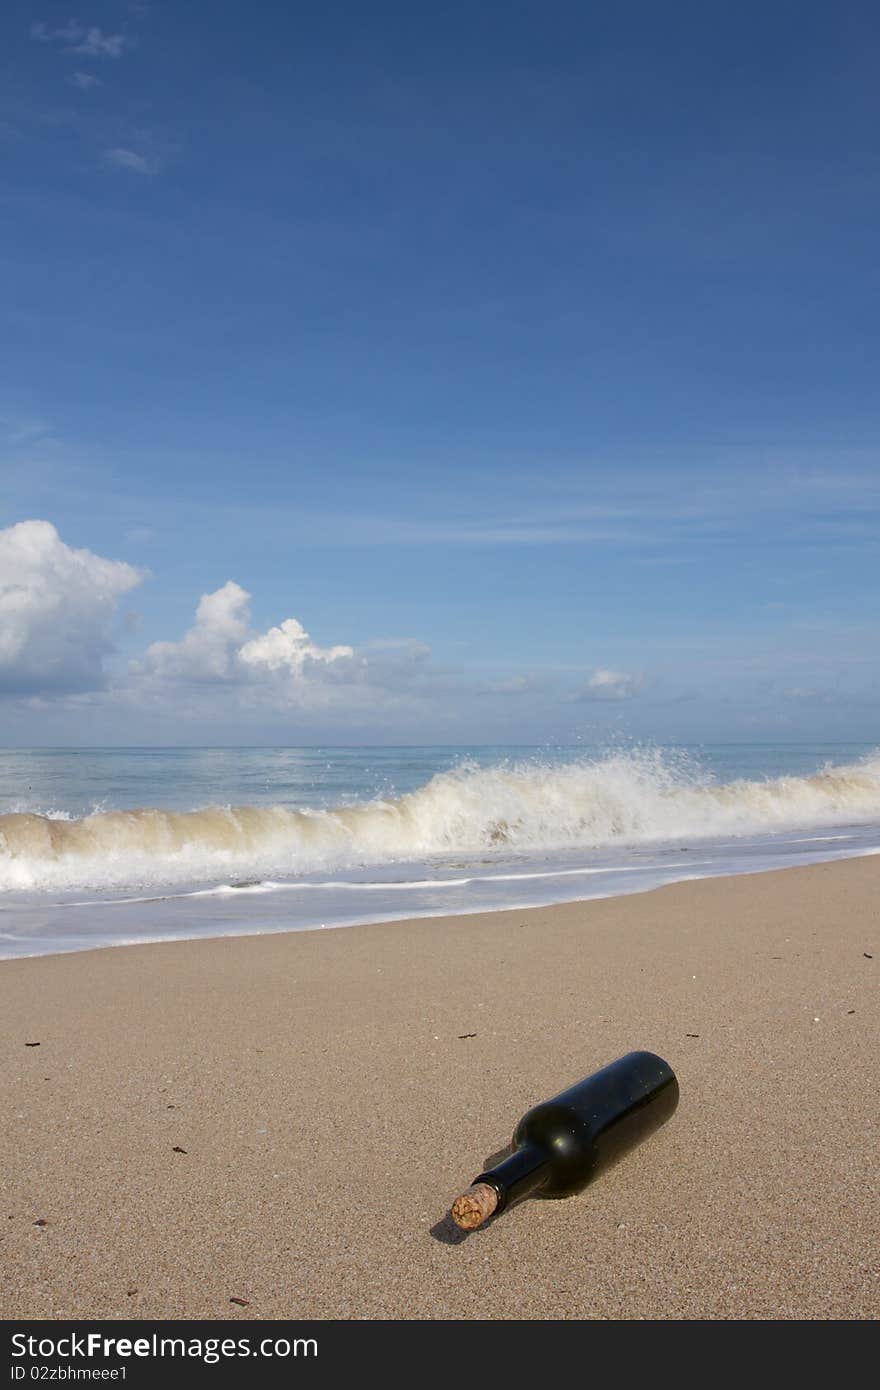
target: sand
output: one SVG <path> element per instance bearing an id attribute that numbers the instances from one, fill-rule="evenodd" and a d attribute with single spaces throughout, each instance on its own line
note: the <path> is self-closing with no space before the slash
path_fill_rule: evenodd
<path id="1" fill-rule="evenodd" d="M 7 1318 L 874 1318 L 880 1311 L 877 1057 L 880 1052 L 880 859 L 867 859 L 686 884 L 629 897 L 541 909 L 315 932 L 122 948 L 0 963 L 0 1042 L 3 1077 L 0 1315 Z M 508 1139 L 514 1123 L 529 1106 L 633 1047 L 656 1050 L 676 1068 L 681 1106 L 668 1125 L 579 1197 L 523 1203 L 467 1237 L 458 1238 L 446 1214 L 450 1201 Z"/>

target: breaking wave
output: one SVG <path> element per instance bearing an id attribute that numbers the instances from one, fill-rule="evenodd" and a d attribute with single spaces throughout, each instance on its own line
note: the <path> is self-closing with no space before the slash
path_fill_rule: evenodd
<path id="1" fill-rule="evenodd" d="M 26 812 L 0 815 L 0 889 L 35 890 L 87 886 L 106 888 L 201 878 L 232 873 L 296 875 L 336 867 L 418 860 L 440 854 L 548 851 L 758 833 L 794 827 L 831 826 L 880 818 L 880 750 L 849 766 L 827 766 L 813 775 L 716 783 L 691 762 L 657 750 L 638 750 L 560 765 L 506 764 L 483 769 L 469 764 L 435 776 L 419 789 L 399 797 L 324 810 L 264 806 L 212 807 L 185 812 L 151 809 L 97 811 L 78 820 Z"/>

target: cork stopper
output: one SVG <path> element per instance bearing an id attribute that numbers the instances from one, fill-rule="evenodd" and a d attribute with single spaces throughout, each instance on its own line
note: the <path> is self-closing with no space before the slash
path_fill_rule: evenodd
<path id="1" fill-rule="evenodd" d="M 452 1218 L 460 1228 L 467 1231 L 475 1229 L 485 1222 L 498 1207 L 498 1195 L 494 1187 L 486 1183 L 478 1183 L 471 1186 L 454 1201 L 451 1210 Z"/>

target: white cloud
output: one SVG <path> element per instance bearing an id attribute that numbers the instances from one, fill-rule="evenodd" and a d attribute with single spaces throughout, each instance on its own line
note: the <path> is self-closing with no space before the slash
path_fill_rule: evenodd
<path id="1" fill-rule="evenodd" d="M 642 688 L 643 678 L 640 674 L 632 674 L 599 668 L 592 675 L 583 689 L 577 694 L 576 699 L 583 701 L 613 701 L 631 699 Z"/>
<path id="2" fill-rule="evenodd" d="M 318 711 L 344 719 L 352 713 L 391 718 L 394 710 L 431 690 L 430 648 L 413 639 L 376 641 L 357 649 L 347 644 L 319 645 L 293 616 L 262 631 L 251 626 L 250 594 L 233 580 L 200 598 L 191 626 L 178 641 L 155 641 L 122 675 L 105 672 L 105 660 L 113 651 L 113 623 L 131 634 L 141 622 L 138 614 L 117 614 L 119 600 L 143 580 L 146 571 L 66 545 L 51 522 L 32 520 L 0 531 L 0 695 L 16 697 L 32 707 L 49 708 L 61 698 L 68 709 L 158 709 L 182 720 L 271 719 Z"/>
<path id="3" fill-rule="evenodd" d="M 192 625 L 179 642 L 153 642 L 141 659 L 130 664 L 128 681 L 116 688 L 116 697 L 139 709 L 167 710 L 176 720 L 209 722 L 269 720 L 320 716 L 342 721 L 359 717 L 386 723 L 399 711 L 419 709 L 424 698 L 438 694 L 438 674 L 430 665 L 430 648 L 415 639 L 379 640 L 356 647 L 347 644 L 319 645 L 296 618 L 288 618 L 262 632 L 250 625 L 250 594 L 232 580 L 201 598 Z"/>
<path id="4" fill-rule="evenodd" d="M 537 693 L 544 689 L 545 681 L 535 673 L 515 675 L 487 685 L 478 689 L 476 693 L 482 695 L 521 696 Z"/>
<path id="5" fill-rule="evenodd" d="M 135 670 L 145 675 L 164 680 L 183 680 L 198 683 L 226 682 L 241 678 L 236 666 L 238 651 L 248 637 L 250 594 L 231 580 L 219 590 L 202 596 L 197 607 L 194 624 L 179 643 L 165 641 L 152 644 L 148 649 L 142 663 L 135 664 Z"/>
<path id="6" fill-rule="evenodd" d="M 51 31 L 43 21 L 32 24 L 30 32 L 31 38 L 37 41 L 44 42 L 58 41 L 68 43 L 74 43 L 82 39 L 86 33 L 86 29 L 73 18 L 65 25 Z"/>
<path id="7" fill-rule="evenodd" d="M 355 650 L 350 662 L 339 661 L 327 668 L 326 679 L 345 679 L 375 690 L 412 691 L 424 689 L 426 682 L 438 690 L 443 683 L 443 674 L 429 669 L 432 648 L 416 638 L 374 640 Z"/>
<path id="8" fill-rule="evenodd" d="M 115 167 L 146 175 L 151 175 L 157 172 L 156 164 L 134 151 L 122 147 L 110 148 L 104 152 L 104 160 Z"/>
<path id="9" fill-rule="evenodd" d="M 121 33 L 110 34 L 95 26 L 86 26 L 71 18 L 66 24 L 51 30 L 45 22 L 32 23 L 30 35 L 33 40 L 44 43 L 61 43 L 71 51 L 89 57 L 105 57 L 115 59 L 120 58 L 125 50 L 134 46 L 134 40 Z"/>
<path id="10" fill-rule="evenodd" d="M 197 685 L 222 684 L 270 688 L 281 704 L 299 699 L 307 683 L 321 680 L 330 668 L 344 662 L 346 679 L 356 676 L 354 648 L 342 644 L 323 649 L 314 643 L 299 621 L 292 617 L 260 634 L 250 630 L 250 594 L 232 580 L 221 588 L 201 597 L 193 625 L 179 643 L 160 642 L 150 645 L 142 662 L 133 664 L 133 672 L 156 682 L 182 681 Z"/>
<path id="11" fill-rule="evenodd" d="M 824 688 L 802 687 L 795 687 L 782 690 L 783 697 L 788 700 L 815 703 L 825 705 L 833 705 L 839 703 L 842 697 L 840 691 L 832 691 Z"/>
<path id="12" fill-rule="evenodd" d="M 56 693 L 95 690 L 105 686 L 104 660 L 112 650 L 111 630 L 118 600 L 142 581 L 145 573 L 126 563 L 100 557 L 87 550 L 76 550 L 65 544 L 49 521 L 27 520 L 0 531 L 0 692 L 19 694 Z"/>
<path id="13" fill-rule="evenodd" d="M 119 58 L 125 49 L 132 46 L 132 41 L 121 33 L 111 34 L 106 34 L 99 28 L 94 26 L 89 28 L 80 42 L 75 44 L 73 51 L 79 54 L 98 57 Z"/>
<path id="14" fill-rule="evenodd" d="M 99 79 L 91 74 L 79 71 L 76 71 L 67 79 L 70 84 L 80 90 L 87 90 L 102 84 Z"/>
<path id="15" fill-rule="evenodd" d="M 247 665 L 255 667 L 264 666 L 271 671 L 285 670 L 296 676 L 301 676 L 311 662 L 326 663 L 337 661 L 342 657 L 353 657 L 353 650 L 350 646 L 339 645 L 326 649 L 322 649 L 313 644 L 308 634 L 296 619 L 290 618 L 248 642 L 240 650 L 239 657 Z"/>
<path id="16" fill-rule="evenodd" d="M 52 425 L 45 419 L 21 417 L 0 416 L 0 440 L 7 445 L 13 447 L 30 444 L 40 439 L 44 439 L 52 433 Z"/>

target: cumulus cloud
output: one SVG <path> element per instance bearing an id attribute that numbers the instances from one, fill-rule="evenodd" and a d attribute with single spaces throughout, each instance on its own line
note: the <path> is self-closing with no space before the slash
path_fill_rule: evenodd
<path id="1" fill-rule="evenodd" d="M 142 662 L 134 664 L 133 671 L 162 679 L 209 683 L 228 682 L 237 678 L 236 659 L 238 650 L 248 637 L 250 595 L 236 583 L 230 581 L 216 591 L 202 596 L 197 608 L 194 623 L 180 642 L 160 641 L 149 647 Z"/>
<path id="2" fill-rule="evenodd" d="M 176 719 L 207 722 L 310 717 L 392 719 L 396 711 L 416 708 L 424 697 L 442 693 L 443 674 L 432 669 L 430 647 L 414 639 L 388 639 L 369 642 L 357 647 L 346 644 L 320 645 L 297 618 L 290 617 L 262 631 L 251 626 L 249 593 L 232 580 L 200 599 L 192 625 L 179 641 L 154 642 L 138 661 L 131 661 L 127 681 L 119 686 L 115 695 L 137 707 L 172 710 Z"/>
<path id="3" fill-rule="evenodd" d="M 353 647 L 342 645 L 323 648 L 315 643 L 298 620 L 290 618 L 264 632 L 252 632 L 250 624 L 250 594 L 234 581 L 228 581 L 223 587 L 200 598 L 193 625 L 179 642 L 156 642 L 149 647 L 142 661 L 132 664 L 132 673 L 155 683 L 185 682 L 191 685 L 264 686 L 283 701 L 296 702 L 309 682 L 318 682 L 334 668 L 344 664 L 346 679 L 356 675 L 358 665 Z"/>
<path id="4" fill-rule="evenodd" d="M 147 574 L 134 566 L 68 546 L 49 521 L 27 521 L 0 532 L 0 696 L 18 699 L 30 708 L 50 709 L 61 700 L 68 711 L 127 710 L 132 714 L 149 711 L 183 721 L 286 720 L 315 715 L 344 721 L 354 717 L 389 723 L 401 712 L 419 709 L 423 700 L 460 692 L 460 683 L 432 665 L 430 647 L 412 638 L 375 640 L 356 646 L 344 643 L 322 644 L 292 615 L 262 630 L 251 622 L 251 594 L 232 579 L 199 599 L 191 624 L 177 640 L 155 641 L 124 669 L 109 666 L 114 630 L 131 636 L 141 620 L 133 612 L 117 612 L 121 598 L 139 584 Z"/>
<path id="5" fill-rule="evenodd" d="M 296 619 L 290 618 L 248 642 L 240 649 L 239 658 L 247 665 L 255 668 L 264 667 L 271 671 L 284 670 L 295 676 L 303 676 L 310 663 L 333 663 L 342 658 L 350 658 L 354 655 L 352 647 L 339 645 L 326 649 L 319 648 L 311 640 L 307 632 Z"/>
<path id="6" fill-rule="evenodd" d="M 77 71 L 69 76 L 68 81 L 71 85 L 80 90 L 88 90 L 101 84 L 99 79 L 91 74 L 79 71 Z"/>
<path id="7" fill-rule="evenodd" d="M 111 633 L 118 600 L 142 581 L 145 573 L 126 563 L 100 557 L 87 550 L 73 549 L 62 541 L 54 525 L 44 520 L 27 520 L 0 531 L 0 692 L 8 694 L 68 693 L 98 690 L 106 684 L 104 661 L 113 648 Z"/>
<path id="8" fill-rule="evenodd" d="M 614 671 L 609 669 L 599 668 L 592 675 L 583 689 L 577 694 L 576 699 L 583 701 L 617 701 L 632 698 L 642 688 L 643 680 L 641 675 Z"/>

